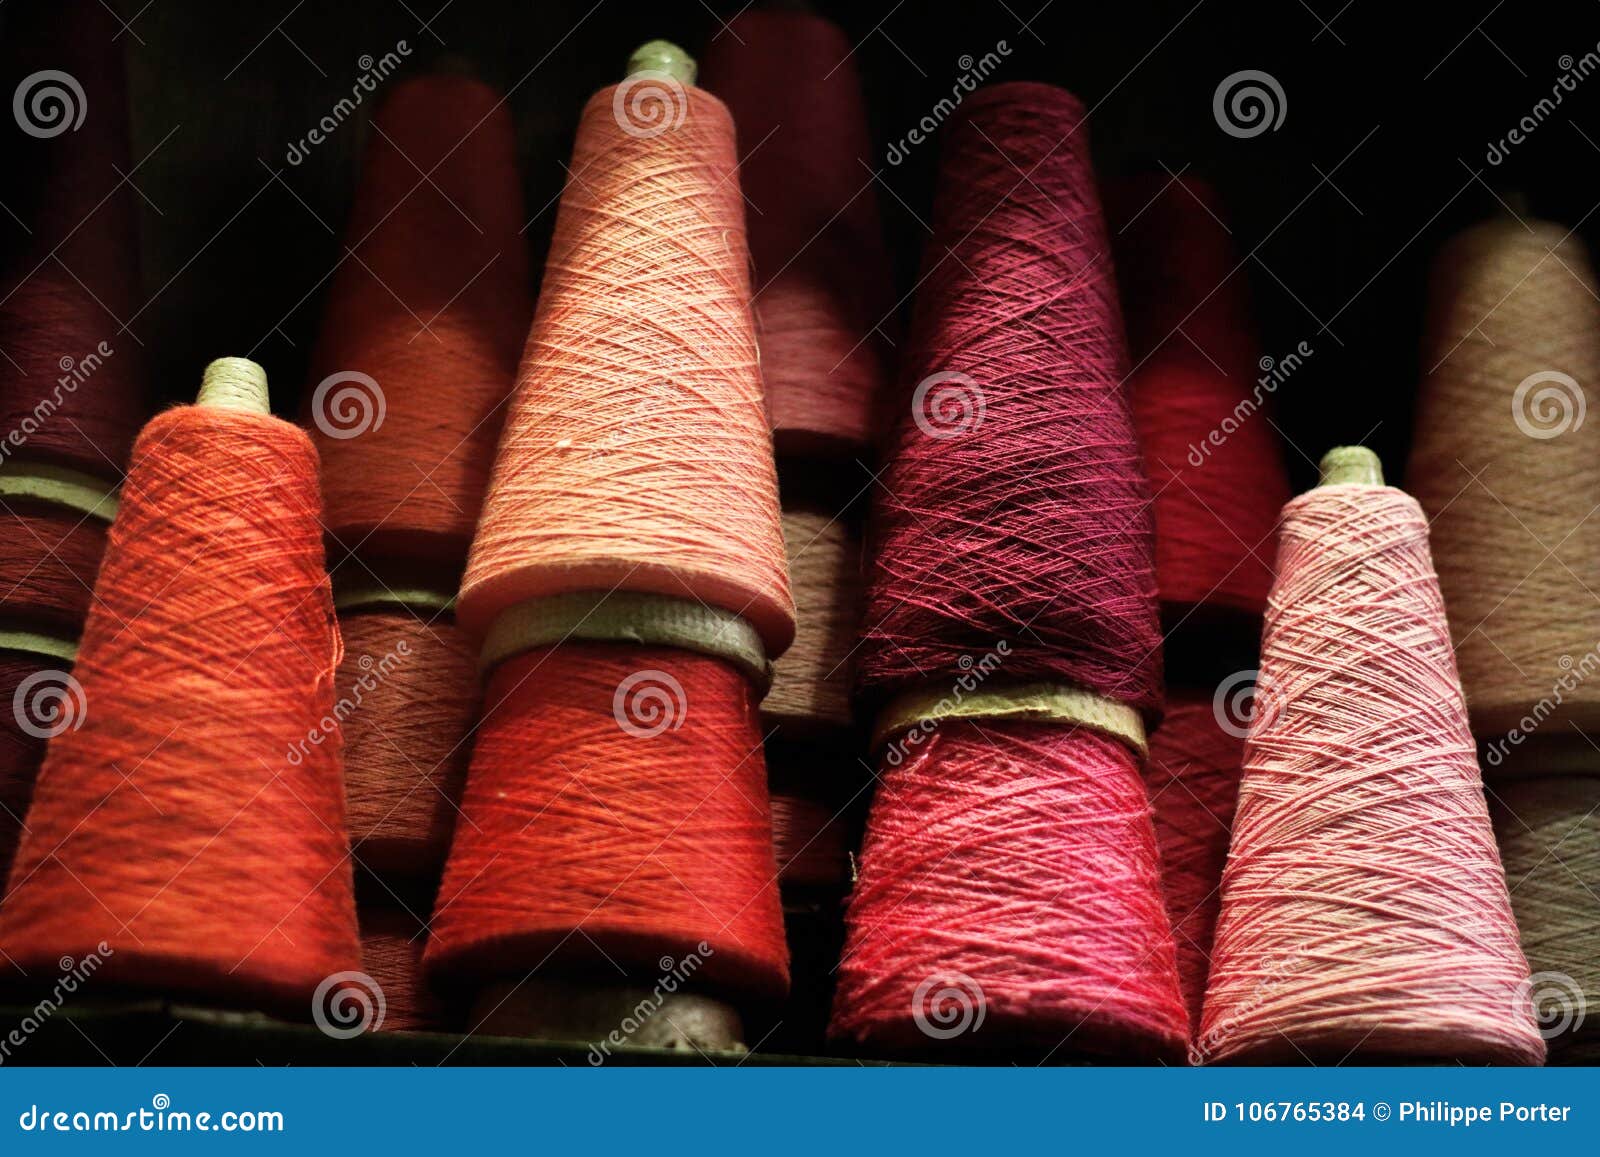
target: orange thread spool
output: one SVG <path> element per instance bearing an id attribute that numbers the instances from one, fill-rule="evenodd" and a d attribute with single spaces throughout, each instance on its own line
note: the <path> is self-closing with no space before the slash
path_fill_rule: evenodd
<path id="1" fill-rule="evenodd" d="M 349 834 L 355 859 L 371 871 L 390 876 L 437 876 L 447 855 L 469 759 L 479 697 L 476 653 L 445 613 L 399 608 L 369 608 L 340 615 L 345 651 L 336 682 L 336 711 L 343 711 L 344 762 Z"/>
<path id="2" fill-rule="evenodd" d="M 620 590 L 694 599 L 748 619 L 761 634 L 770 657 L 784 651 L 794 635 L 794 609 L 787 578 L 773 459 L 751 315 L 749 263 L 731 117 L 714 95 L 655 71 L 598 91 L 583 111 L 549 254 L 544 282 L 461 591 L 459 622 L 480 637 L 501 612 L 532 599 L 581 590 Z"/>
<path id="3" fill-rule="evenodd" d="M 494 89 L 464 75 L 419 76 L 393 89 L 376 113 L 348 232 L 352 254 L 343 261 L 332 285 L 303 412 L 322 458 L 328 526 L 334 541 L 376 555 L 462 558 L 473 533 L 523 336 L 532 308 L 512 118 Z"/>
<path id="4" fill-rule="evenodd" d="M 359 954 L 331 695 L 340 649 L 323 559 L 316 454 L 304 432 L 267 414 L 265 377 L 255 364 L 229 358 L 208 367 L 200 405 L 176 408 L 153 419 L 139 437 L 67 697 L 62 700 L 0 919 L 0 948 L 26 971 L 54 972 L 58 958 L 111 947 L 101 971 L 112 983 L 191 993 L 229 1003 L 307 1011 L 309 997 L 323 977 L 356 966 Z"/>

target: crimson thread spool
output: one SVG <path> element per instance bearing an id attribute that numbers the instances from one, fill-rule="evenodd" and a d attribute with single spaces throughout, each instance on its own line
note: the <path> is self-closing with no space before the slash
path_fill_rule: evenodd
<path id="1" fill-rule="evenodd" d="M 440 74 L 411 78 L 387 95 L 373 119 L 361 180 L 348 230 L 351 252 L 334 277 L 304 399 L 304 418 L 323 460 L 323 483 L 331 540 L 371 557 L 449 558 L 453 585 L 472 536 L 532 307 L 523 227 L 524 215 L 511 115 L 494 89 L 466 75 Z"/>
<path id="2" fill-rule="evenodd" d="M 1200 180 L 1162 177 L 1125 182 L 1122 212 L 1133 217 L 1118 236 L 1117 265 L 1135 366 L 1128 383 L 1130 403 L 1154 497 L 1156 570 L 1165 625 L 1191 638 L 1204 629 L 1224 628 L 1253 637 L 1272 581 L 1273 534 L 1278 512 L 1291 495 L 1276 432 L 1265 413 L 1285 369 L 1260 354 L 1251 323 L 1247 286 L 1215 191 Z"/>
<path id="3" fill-rule="evenodd" d="M 357 967 L 358 946 L 331 693 L 340 650 L 323 558 L 315 451 L 303 431 L 268 415 L 265 374 L 252 362 L 225 358 L 207 368 L 198 405 L 173 409 L 152 420 L 138 441 L 74 670 L 53 718 L 56 723 L 0 916 L 0 948 L 26 971 L 54 974 L 57 960 L 111 945 L 101 971 L 110 983 L 306 1015 L 313 991 L 328 975 Z"/>
<path id="4" fill-rule="evenodd" d="M 1359 1058 L 1538 1064 L 1546 1052 L 1532 1016 L 1528 975 L 1493 838 L 1420 504 L 1401 491 L 1384 486 L 1377 457 L 1363 448 L 1342 448 L 1324 456 L 1321 485 L 1289 502 L 1282 515 L 1276 578 L 1265 625 L 1260 682 L 1246 753 L 1197 1052 L 1201 1060 L 1265 1063 Z"/>
<path id="5" fill-rule="evenodd" d="M 873 159 L 862 92 L 849 39 L 837 25 L 801 11 L 746 10 L 735 16 L 709 44 L 702 66 L 702 83 L 726 102 L 737 128 L 742 151 L 740 178 L 748 205 L 749 239 L 758 282 L 755 298 L 767 408 L 778 456 L 856 457 L 868 453 L 890 353 L 883 329 L 895 310 L 875 193 Z"/>
<path id="6" fill-rule="evenodd" d="M 436 880 L 448 853 L 470 754 L 479 700 L 478 654 L 452 621 L 452 600 L 427 591 L 335 590 L 345 654 L 336 679 L 335 710 L 342 723 L 348 831 L 355 860 L 381 877 L 419 877 Z"/>
<path id="7" fill-rule="evenodd" d="M 458 603 L 461 624 L 484 639 L 480 663 L 492 672 L 424 964 L 432 976 L 477 988 L 476 1029 L 551 1039 L 720 1049 L 743 1048 L 736 1002 L 775 1000 L 788 984 L 756 694 L 796 629 L 782 547 L 772 451 L 761 407 L 731 119 L 718 100 L 693 86 L 694 63 L 675 46 L 654 41 L 634 53 L 627 79 L 594 95 L 584 111 L 538 307 Z"/>
<path id="8" fill-rule="evenodd" d="M 118 18 L 95 0 L 66 0 L 57 4 L 19 5 L 9 12 L 0 70 L 5 92 L 12 93 L 18 131 L 7 138 L 10 155 L 2 200 L 9 209 L 0 226 L 26 221 L 0 272 L 0 434 L 2 456 L 69 467 L 106 480 L 118 480 L 149 405 L 138 336 L 122 324 L 132 321 L 138 304 L 137 192 L 123 177 L 135 168 L 130 158 L 127 89 Z"/>
<path id="9" fill-rule="evenodd" d="M 27 812 L 48 739 L 62 718 L 71 686 L 70 673 L 76 650 L 72 645 L 48 637 L 16 632 L 0 632 L 0 873 L 8 873 L 17 846 L 25 829 Z"/>
<path id="10" fill-rule="evenodd" d="M 75 640 L 91 605 L 93 586 L 106 541 L 106 522 L 70 509 L 43 503 L 21 503 L 0 499 L 0 600 L 0 619 L 8 626 L 41 630 Z"/>
<path id="11" fill-rule="evenodd" d="M 930 245 L 907 354 L 909 411 L 893 436 L 873 533 L 860 683 L 880 708 L 873 734 L 882 781 L 868 821 L 830 1031 L 879 1051 L 1026 1050 L 1031 1057 L 1101 1053 L 1146 1060 L 1182 1057 L 1187 1033 L 1147 797 L 1139 773 L 1147 720 L 1161 713 L 1160 648 L 1146 485 L 1121 384 L 1126 360 L 1107 243 L 1076 98 L 1050 86 L 1007 83 L 970 97 L 947 126 Z"/>
<path id="12" fill-rule="evenodd" d="M 1484 774 L 1499 779 L 1524 761 L 1535 775 L 1548 767 L 1544 753 L 1523 759 L 1530 746 L 1570 744 L 1589 755 L 1589 745 L 1571 733 L 1600 726 L 1600 681 L 1586 678 L 1599 662 L 1600 608 L 1589 589 L 1600 562 L 1600 527 L 1590 515 L 1600 498 L 1600 422 L 1584 420 L 1589 392 L 1600 379 L 1600 313 L 1595 275 L 1583 243 L 1557 224 L 1506 219 L 1481 223 L 1449 241 L 1436 260 L 1431 280 L 1424 367 L 1407 483 L 1431 518 L 1431 536 L 1475 734 L 1484 742 Z"/>

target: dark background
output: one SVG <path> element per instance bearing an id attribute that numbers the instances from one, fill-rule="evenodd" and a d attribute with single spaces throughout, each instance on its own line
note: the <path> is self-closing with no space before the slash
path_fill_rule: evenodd
<path id="1" fill-rule="evenodd" d="M 1335 0 L 1089 4 L 1014 0 L 815 4 L 845 28 L 856 48 L 880 154 L 948 93 L 965 55 L 980 57 L 1004 38 L 1014 51 L 992 79 L 1045 79 L 1071 88 L 1088 103 L 1101 179 L 1153 164 L 1208 177 L 1222 188 L 1254 289 L 1265 352 L 1278 357 L 1305 339 L 1317 352 L 1279 393 L 1279 417 L 1298 482 L 1327 445 L 1365 439 L 1398 468 L 1407 443 L 1426 262 L 1445 234 L 1497 210 L 1509 190 L 1521 191 L 1534 212 L 1578 228 L 1594 244 L 1600 195 L 1600 73 L 1591 76 L 1500 166 L 1489 165 L 1485 152 L 1556 85 L 1563 58 L 1600 50 L 1600 4 L 1483 3 L 1421 5 Z M 161 397 L 190 398 L 202 366 L 218 354 L 251 355 L 269 368 L 278 411 L 292 414 L 355 180 L 371 100 L 297 168 L 284 163 L 285 150 L 349 91 L 364 53 L 380 56 L 405 37 L 414 49 L 406 67 L 424 68 L 446 51 L 464 56 L 511 97 L 523 159 L 534 269 L 542 261 L 578 110 L 593 90 L 616 79 L 635 44 L 661 35 L 697 53 L 742 3 L 357 0 L 226 4 L 197 0 L 122 0 L 125 27 L 108 15 L 85 20 L 84 36 L 114 36 L 126 49 L 141 218 L 144 304 L 131 326 L 144 346 Z M 913 277 L 938 149 L 925 146 L 882 174 L 881 206 L 903 290 Z M 1286 91 L 1287 113 L 1281 128 L 1249 140 L 1224 135 L 1212 117 L 1212 95 L 1222 78 L 1243 68 L 1270 72 Z M 8 35 L 32 0 L 14 0 L 0 9 L 0 35 Z M 15 243 L 18 227 L 0 215 L 0 243 Z"/>

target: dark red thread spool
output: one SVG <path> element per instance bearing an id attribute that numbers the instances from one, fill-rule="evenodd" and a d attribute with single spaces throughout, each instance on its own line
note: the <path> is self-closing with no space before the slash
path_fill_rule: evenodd
<path id="1" fill-rule="evenodd" d="M 106 523 L 100 519 L 58 506 L 11 501 L 0 507 L 0 620 L 12 627 L 41 630 L 66 639 L 76 639 L 91 605 L 93 586 L 106 540 Z"/>

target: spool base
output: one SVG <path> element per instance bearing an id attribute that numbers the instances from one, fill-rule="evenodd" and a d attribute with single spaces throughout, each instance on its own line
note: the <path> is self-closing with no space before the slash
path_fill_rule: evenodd
<path id="1" fill-rule="evenodd" d="M 666 993 L 639 985 L 598 985 L 532 977 L 519 984 L 506 980 L 483 989 L 474 1005 L 471 1022 L 474 1032 L 590 1045 L 590 1064 L 602 1065 L 612 1049 L 621 1046 L 745 1054 L 742 1018 L 731 1005 L 701 994 L 684 992 Z"/>

